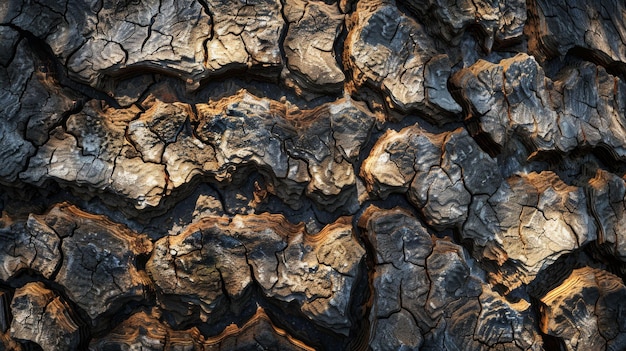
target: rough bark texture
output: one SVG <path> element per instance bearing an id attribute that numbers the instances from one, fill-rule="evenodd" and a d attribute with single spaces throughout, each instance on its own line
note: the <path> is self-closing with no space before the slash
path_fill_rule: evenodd
<path id="1" fill-rule="evenodd" d="M 626 350 L 626 7 L 623 1 L 471 0 L 182 0 L 96 1 L 74 0 L 4 0 L 0 6 L 0 350 Z"/>

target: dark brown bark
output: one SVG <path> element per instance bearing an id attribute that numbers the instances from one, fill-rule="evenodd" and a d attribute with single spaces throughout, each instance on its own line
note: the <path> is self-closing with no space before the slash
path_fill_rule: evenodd
<path id="1" fill-rule="evenodd" d="M 626 346 L 626 26 L 626 6 L 621 1 L 473 0 L 442 1 L 346 0 L 238 0 L 44 1 L 6 0 L 0 6 L 0 350 L 18 350 L 625 350 Z"/>

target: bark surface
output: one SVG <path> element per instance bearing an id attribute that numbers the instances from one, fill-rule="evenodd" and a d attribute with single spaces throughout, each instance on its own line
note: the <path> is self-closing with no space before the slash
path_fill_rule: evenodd
<path id="1" fill-rule="evenodd" d="M 580 350 L 625 350 L 626 344 L 626 6 L 623 1 L 541 0 L 246 0 L 4 0 L 0 6 L 0 350 Z"/>

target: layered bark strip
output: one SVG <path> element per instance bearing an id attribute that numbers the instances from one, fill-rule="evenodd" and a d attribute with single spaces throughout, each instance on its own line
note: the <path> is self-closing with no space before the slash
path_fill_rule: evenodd
<path id="1" fill-rule="evenodd" d="M 0 9 L 0 350 L 521 350 L 626 350 L 626 5 L 624 1 L 541 0 L 1 0 Z"/>

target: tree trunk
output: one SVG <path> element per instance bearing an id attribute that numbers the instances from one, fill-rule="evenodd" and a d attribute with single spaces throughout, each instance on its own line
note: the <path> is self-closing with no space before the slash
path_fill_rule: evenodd
<path id="1" fill-rule="evenodd" d="M 625 350 L 626 344 L 626 6 L 623 1 L 543 0 L 323 0 L 100 0 L 3 0 L 0 9 L 0 350 Z"/>

